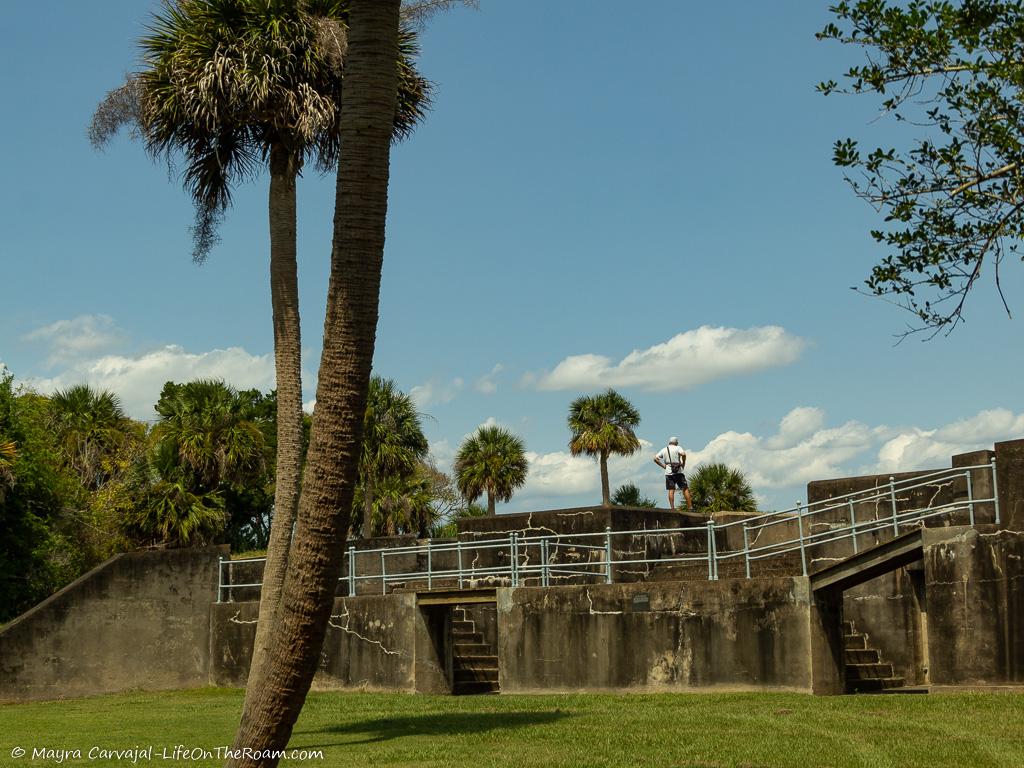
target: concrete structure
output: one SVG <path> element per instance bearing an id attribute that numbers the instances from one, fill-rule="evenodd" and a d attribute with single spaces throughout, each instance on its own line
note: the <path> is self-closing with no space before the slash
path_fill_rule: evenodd
<path id="1" fill-rule="evenodd" d="M 459 675 L 488 674 L 478 682 L 490 684 L 493 658 L 501 691 L 779 689 L 821 694 L 843 693 L 853 657 L 863 668 L 886 667 L 888 679 L 945 690 L 965 686 L 1024 687 L 1024 440 L 995 445 L 1002 525 L 995 526 L 993 505 L 975 510 L 980 524 L 963 528 L 957 513 L 866 553 L 872 540 L 857 541 L 865 566 L 850 564 L 850 537 L 820 546 L 812 553 L 808 576 L 792 575 L 800 560 L 779 557 L 776 567 L 750 579 L 735 578 L 737 561 L 710 582 L 703 563 L 615 565 L 628 557 L 651 558 L 701 551 L 711 536 L 656 533 L 681 524 L 679 516 L 665 511 L 582 509 L 468 520 L 459 541 L 477 541 L 502 530 L 544 529 L 580 536 L 612 528 L 654 531 L 655 536 L 610 535 L 615 584 L 556 581 L 556 586 L 477 584 L 474 590 L 367 579 L 353 597 L 336 597 L 316 687 L 441 693 L 453 691 Z M 114 558 L 0 630 L 0 701 L 57 698 L 126 690 L 245 684 L 258 607 L 255 589 L 231 591 L 232 602 L 217 602 L 220 549 L 134 553 Z M 875 483 L 879 478 L 850 478 L 810 484 L 809 497 L 820 500 Z M 605 547 L 574 551 L 571 542 L 559 556 L 604 568 Z M 920 493 L 956 499 L 965 489 L 949 483 Z M 258 566 L 239 563 L 236 575 L 242 584 L 259 577 Z M 954 457 L 955 466 L 972 466 L 992 452 Z M 472 638 L 457 649 L 458 624 L 472 625 Z M 394 553 L 394 558 L 412 558 L 409 571 L 421 570 L 418 553 Z M 736 549 L 728 531 L 715 548 Z M 874 577 L 861 585 L 857 573 Z"/>
<path id="2" fill-rule="evenodd" d="M 210 684 L 210 611 L 217 594 L 217 564 L 227 550 L 226 546 L 199 550 L 174 550 L 128 553 L 115 556 L 42 602 L 0 630 L 0 700 L 60 699 L 135 689 L 154 690 L 188 688 Z"/>

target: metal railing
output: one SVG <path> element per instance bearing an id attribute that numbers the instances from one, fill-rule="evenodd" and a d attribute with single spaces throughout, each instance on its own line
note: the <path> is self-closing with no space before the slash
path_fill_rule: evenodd
<path id="1" fill-rule="evenodd" d="M 789 509 L 721 523 L 713 520 L 699 526 L 576 533 L 534 533 L 528 528 L 507 533 L 481 534 L 479 540 L 433 541 L 409 546 L 374 549 L 348 547 L 343 581 L 348 595 L 382 593 L 399 586 L 461 588 L 485 585 L 548 586 L 558 583 L 605 582 L 642 579 L 665 567 L 706 567 L 708 580 L 718 580 L 720 566 L 742 561 L 745 578 L 751 578 L 752 567 L 762 561 L 799 554 L 799 572 L 806 577 L 812 549 L 849 540 L 851 553 L 899 535 L 903 528 L 923 525 L 930 519 L 946 516 L 948 522 L 958 515 L 973 527 L 980 512 L 1000 523 L 995 460 L 987 464 L 938 471 L 897 480 L 810 504 L 799 502 Z M 261 583 L 251 577 L 234 584 L 235 570 L 266 559 L 221 560 L 218 601 L 231 601 L 237 590 L 259 588 Z M 991 496 L 975 497 L 976 483 L 987 481 Z M 945 487 L 948 501 L 935 504 Z M 923 505 L 914 500 L 931 493 Z"/>

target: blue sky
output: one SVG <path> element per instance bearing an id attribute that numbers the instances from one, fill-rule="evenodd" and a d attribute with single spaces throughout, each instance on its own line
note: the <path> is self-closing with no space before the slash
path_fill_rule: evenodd
<path id="1" fill-rule="evenodd" d="M 446 467 L 462 439 L 483 422 L 498 422 L 523 436 L 532 459 L 529 483 L 500 512 L 565 507 L 600 499 L 596 462 L 567 456 L 566 412 L 573 397 L 614 386 L 640 409 L 643 453 L 612 462 L 612 484 L 634 481 L 653 499 L 665 496 L 652 455 L 674 434 L 697 462 L 724 460 L 746 471 L 765 509 L 790 506 L 813 478 L 947 465 L 949 454 L 1024 435 L 1020 319 L 1008 320 L 988 278 L 969 301 L 966 323 L 948 338 L 895 340 L 913 318 L 903 311 L 852 291 L 884 254 L 867 235 L 877 218 L 847 187 L 830 161 L 832 141 L 845 135 L 900 144 L 909 136 L 876 115 L 870 98 L 821 97 L 813 86 L 857 63 L 857 52 L 813 39 L 829 18 L 826 3 L 705 3 L 645 0 L 627 6 L 603 0 L 482 0 L 480 11 L 459 9 L 433 19 L 422 37 L 421 70 L 438 85 L 433 111 L 414 136 L 393 151 L 390 208 L 375 369 L 417 397 L 437 462 Z M 0 291 L 0 358 L 19 380 L 46 392 L 83 381 L 117 391 L 134 417 L 148 418 L 163 381 L 216 375 L 239 387 L 274 386 L 267 265 L 266 178 L 238 190 L 219 245 L 202 268 L 190 260 L 191 207 L 174 171 L 153 162 L 126 136 L 100 154 L 89 147 L 85 130 L 96 102 L 138 64 L 135 44 L 155 3 L 55 1 L 44 5 L 11 4 L 0 78 L 8 106 L 0 131 L 6 149 Z M 327 282 L 334 180 L 308 173 L 299 186 L 299 245 L 307 400 L 313 400 Z M 1002 277 L 1011 308 L 1022 314 L 1024 269 L 1010 263 Z"/>

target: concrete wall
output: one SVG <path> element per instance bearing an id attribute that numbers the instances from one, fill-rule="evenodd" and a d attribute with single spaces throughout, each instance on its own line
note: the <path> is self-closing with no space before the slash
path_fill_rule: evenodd
<path id="1" fill-rule="evenodd" d="M 0 630 L 0 700 L 18 701 L 77 697 L 131 689 L 160 690 L 203 686 L 209 683 L 209 611 L 217 593 L 217 562 L 226 547 L 201 550 L 169 550 L 118 555 L 61 590 Z"/>
<path id="2" fill-rule="evenodd" d="M 568 586 L 555 590 L 532 588 L 498 590 L 499 659 L 501 691 L 634 689 L 651 690 L 685 690 L 717 686 L 740 689 L 776 688 L 810 691 L 815 687 L 812 665 L 813 637 L 806 578 L 781 578 L 711 582 L 626 584 Z"/>
<path id="3" fill-rule="evenodd" d="M 414 592 L 336 599 L 322 650 L 320 666 L 313 684 L 319 689 L 354 688 L 373 690 L 416 691 L 416 635 L 426 631 L 416 607 Z M 258 615 L 258 602 L 222 603 L 210 606 L 210 682 L 216 686 L 245 686 L 255 635 L 255 622 Z"/>
<path id="4" fill-rule="evenodd" d="M 927 596 L 927 627 L 930 682 L 936 686 L 967 685 L 1024 685 L 1024 532 L 1000 531 L 989 533 L 966 530 L 951 538 L 925 544 L 924 577 Z"/>

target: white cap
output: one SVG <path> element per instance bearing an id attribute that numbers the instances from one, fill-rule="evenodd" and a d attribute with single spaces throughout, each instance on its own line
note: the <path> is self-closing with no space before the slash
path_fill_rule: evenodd
<path id="1" fill-rule="evenodd" d="M 678 438 L 674 436 L 669 439 L 669 444 L 674 445 L 678 445 Z"/>

